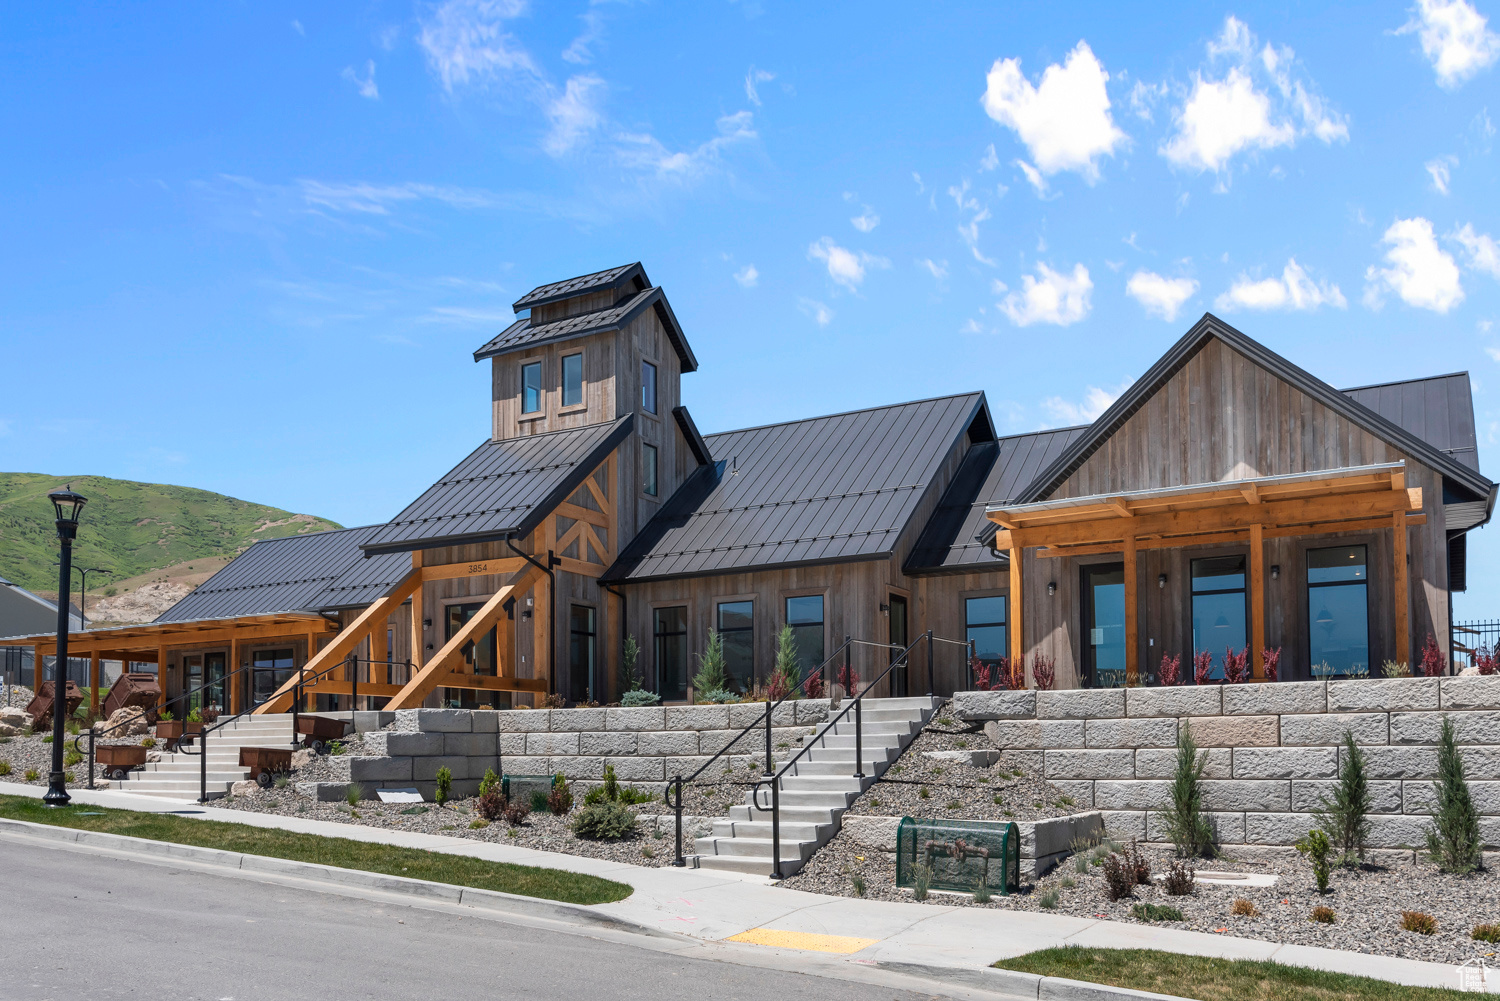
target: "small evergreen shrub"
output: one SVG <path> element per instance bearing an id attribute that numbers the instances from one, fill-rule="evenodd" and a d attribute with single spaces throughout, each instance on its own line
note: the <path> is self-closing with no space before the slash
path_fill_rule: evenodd
<path id="1" fill-rule="evenodd" d="M 533 790 L 530 795 L 529 800 L 529 812 L 541 812 L 548 809 L 548 793 L 540 790 Z"/>
<path id="2" fill-rule="evenodd" d="M 438 768 L 435 777 L 435 800 L 440 806 L 445 805 L 451 795 L 452 777 L 451 769 L 446 766 Z"/>
<path id="3" fill-rule="evenodd" d="M 571 827 L 578 837 L 593 840 L 615 840 L 633 835 L 636 831 L 637 815 L 622 804 L 612 801 L 602 801 L 587 805 L 577 813 Z"/>
<path id="4" fill-rule="evenodd" d="M 1295 843 L 1296 850 L 1308 858 L 1313 870 L 1319 893 L 1327 893 L 1332 864 L 1332 845 L 1323 830 L 1314 829 L 1309 831 L 1308 835 Z"/>
<path id="5" fill-rule="evenodd" d="M 1482 941 L 1494 944 L 1500 944 L 1500 924 L 1485 924 L 1475 925 L 1471 930 L 1471 938 L 1476 941 Z"/>
<path id="6" fill-rule="evenodd" d="M 482 796 L 492 788 L 499 786 L 503 788 L 501 780 L 492 768 L 487 768 L 481 780 L 478 790 L 477 795 Z"/>
<path id="7" fill-rule="evenodd" d="M 622 694 L 622 705 L 632 705 L 624 699 L 626 694 L 642 689 L 644 678 L 637 668 L 640 648 L 632 632 L 627 633 L 622 648 L 619 668 L 618 689 Z"/>
<path id="8" fill-rule="evenodd" d="M 705 652 L 699 656 L 699 669 L 692 679 L 692 686 L 700 700 L 719 701 L 707 697 L 712 693 L 718 693 L 728 688 L 728 682 L 722 638 L 717 631 L 710 629 L 708 637 L 708 642 Z"/>
<path id="9" fill-rule="evenodd" d="M 802 697 L 795 691 L 799 683 L 798 672 L 798 652 L 791 625 L 787 624 L 782 627 L 777 636 L 777 649 L 775 661 L 769 684 L 771 700 L 776 701 L 788 696 L 795 698 Z"/>
<path id="10" fill-rule="evenodd" d="M 598 804 L 607 800 L 607 796 L 603 786 L 595 786 L 586 793 L 584 799 L 584 804 L 586 807 Z"/>
<path id="11" fill-rule="evenodd" d="M 1373 804 L 1367 777 L 1363 753 L 1355 742 L 1351 731 L 1345 730 L 1338 780 L 1333 798 L 1321 797 L 1319 807 L 1312 812 L 1337 852 L 1337 864 L 1351 867 L 1363 861 L 1370 826 L 1368 816 Z"/>
<path id="12" fill-rule="evenodd" d="M 720 687 L 706 691 L 698 700 L 703 703 L 720 704 L 731 704 L 740 701 L 739 697 L 729 689 Z"/>
<path id="13" fill-rule="evenodd" d="M 1427 913 L 1418 911 L 1401 911 L 1401 926 L 1404 930 L 1424 935 L 1433 935 L 1437 929 L 1437 921 L 1433 916 Z"/>
<path id="14" fill-rule="evenodd" d="M 1214 833 L 1208 818 L 1203 812 L 1201 783 L 1208 757 L 1206 752 L 1199 752 L 1189 726 L 1179 726 L 1176 761 L 1171 791 L 1171 807 L 1161 817 L 1165 830 L 1179 857 L 1211 857 L 1214 847 Z"/>
<path id="15" fill-rule="evenodd" d="M 476 800 L 475 808 L 480 817 L 488 821 L 496 821 L 502 816 L 507 805 L 507 801 L 498 784 L 494 784 L 480 793 Z"/>
<path id="16" fill-rule="evenodd" d="M 1149 903 L 1141 903 L 1133 906 L 1131 910 L 1132 917 L 1139 920 L 1151 922 L 1158 921 L 1183 921 L 1184 917 L 1180 909 L 1166 905 L 1161 905 Z"/>
<path id="17" fill-rule="evenodd" d="M 621 705 L 627 707 L 634 707 L 653 706 L 659 704 L 660 696 L 656 693 L 641 689 L 633 689 L 624 693 L 621 698 Z"/>
<path id="18" fill-rule="evenodd" d="M 1479 867 L 1482 861 L 1478 811 L 1475 807 L 1466 781 L 1464 764 L 1456 743 L 1455 731 L 1451 720 L 1445 716 L 1442 725 L 1438 754 L 1439 772 L 1437 791 L 1438 802 L 1431 825 L 1425 833 L 1429 855 L 1443 871 L 1460 874 L 1469 872 Z"/>
<path id="19" fill-rule="evenodd" d="M 1336 915 L 1333 909 L 1323 905 L 1319 905 L 1314 907 L 1309 917 L 1311 921 L 1324 924 L 1331 924 L 1335 923 Z"/>
<path id="20" fill-rule="evenodd" d="M 554 777 L 551 788 L 547 797 L 547 807 L 554 816 L 565 816 L 573 807 L 573 795 L 562 773 L 557 773 Z"/>
<path id="21" fill-rule="evenodd" d="M 1230 914 L 1234 916 L 1243 917 L 1258 917 L 1260 913 L 1254 902 L 1246 898 L 1237 898 L 1232 902 Z"/>
<path id="22" fill-rule="evenodd" d="M 1192 894 L 1195 888 L 1195 871 L 1192 866 L 1183 860 L 1175 859 L 1168 864 L 1167 870 L 1161 881 L 1163 887 L 1168 895 L 1177 896 L 1184 896 Z"/>

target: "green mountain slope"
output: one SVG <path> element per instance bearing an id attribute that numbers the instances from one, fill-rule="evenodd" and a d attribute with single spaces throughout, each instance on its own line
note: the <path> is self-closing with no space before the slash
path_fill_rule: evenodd
<path id="1" fill-rule="evenodd" d="M 88 498 L 74 552 L 75 564 L 107 567 L 115 571 L 113 577 L 98 579 L 100 586 L 190 559 L 234 555 L 254 541 L 340 528 L 336 523 L 193 488 L 86 476 L 63 477 L 29 473 L 0 473 L 0 575 L 31 590 L 56 590 L 58 546 L 53 511 L 46 493 L 66 484 Z"/>

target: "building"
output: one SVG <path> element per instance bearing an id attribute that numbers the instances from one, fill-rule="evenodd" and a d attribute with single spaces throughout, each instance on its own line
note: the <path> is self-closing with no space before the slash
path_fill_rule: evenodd
<path id="1" fill-rule="evenodd" d="M 492 368 L 492 423 L 476 449 L 386 524 L 257 543 L 153 624 L 77 636 L 74 651 L 128 651 L 129 659 L 167 665 L 167 696 L 215 683 L 213 703 L 276 713 L 290 706 L 296 680 L 326 708 L 360 705 L 530 705 L 549 695 L 576 703 L 618 698 L 627 636 L 636 640 L 643 683 L 669 701 L 684 700 L 711 629 L 721 637 L 733 686 L 744 690 L 768 679 L 780 630 L 790 625 L 803 669 L 847 662 L 866 678 L 930 630 L 889 684 L 895 693 L 968 688 L 971 644 L 983 664 L 1051 659 L 1060 688 L 1148 683 L 1161 656 L 1209 652 L 1222 673 L 1226 649 L 1279 649 L 1281 679 L 1356 675 L 1387 659 L 1415 662 L 1428 636 L 1449 653 L 1449 593 L 1463 589 L 1465 534 L 1489 520 L 1497 491 L 1479 470 L 1469 380 L 1463 373 L 1339 391 L 1207 314 L 1093 425 L 999 437 L 981 391 L 703 436 L 681 401 L 680 382 L 698 363 L 664 293 L 638 263 L 539 287 L 514 303 L 518 319 L 473 354 Z"/>

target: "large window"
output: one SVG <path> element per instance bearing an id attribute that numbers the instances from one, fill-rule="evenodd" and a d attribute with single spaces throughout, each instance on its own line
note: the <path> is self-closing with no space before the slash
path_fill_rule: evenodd
<path id="1" fill-rule="evenodd" d="M 1224 678 L 1224 656 L 1226 650 L 1242 651 L 1247 644 L 1246 558 L 1241 555 L 1191 560 L 1193 649 L 1195 653 L 1209 652 L 1215 657 L 1211 677 L 1218 680 Z M 1259 656 L 1258 651 L 1252 651 L 1252 657 Z"/>
<path id="2" fill-rule="evenodd" d="M 689 650 L 687 630 L 687 610 L 685 606 L 655 608 L 653 615 L 657 690 L 663 701 L 686 700 L 689 674 Z"/>
<path id="3" fill-rule="evenodd" d="M 720 602 L 717 607 L 717 628 L 723 643 L 726 665 L 726 673 L 739 690 L 748 691 L 754 687 L 753 601 Z"/>
<path id="4" fill-rule="evenodd" d="M 1308 550 L 1308 608 L 1310 663 L 1314 677 L 1344 674 L 1369 666 L 1368 594 L 1366 551 L 1365 545 Z"/>
<path id="5" fill-rule="evenodd" d="M 528 413 L 540 412 L 541 406 L 542 367 L 539 361 L 522 365 L 521 373 L 522 413 Z"/>
<path id="6" fill-rule="evenodd" d="M 498 675 L 497 646 L 497 629 L 491 628 L 477 639 L 466 644 L 461 651 L 465 666 L 463 673 L 492 677 Z M 440 691 L 440 699 L 445 707 L 471 709 L 483 706 L 508 708 L 508 694 L 491 691 L 444 686 Z M 484 601 L 446 605 L 444 620 L 444 640 L 449 640 L 484 607 Z"/>
<path id="7" fill-rule="evenodd" d="M 993 666 L 1007 656 L 1007 598 L 1003 595 L 966 598 L 965 603 L 966 639 L 972 643 L 975 654 L 982 663 Z"/>
<path id="8" fill-rule="evenodd" d="M 650 496 L 658 496 L 659 489 L 658 478 L 658 449 L 654 445 L 642 443 L 642 488 L 644 493 Z"/>
<path id="9" fill-rule="evenodd" d="M 642 405 L 644 410 L 653 414 L 658 413 L 657 394 L 657 368 L 653 363 L 643 360 L 641 364 L 642 398 Z"/>
<path id="10" fill-rule="evenodd" d="M 589 701 L 593 691 L 596 663 L 596 610 L 590 606 L 572 605 L 570 616 L 570 665 L 569 680 L 570 696 L 574 702 Z"/>
<path id="11" fill-rule="evenodd" d="M 281 686 L 291 677 L 294 667 L 294 653 L 292 649 L 256 650 L 252 655 L 252 693 L 255 704 L 259 704 L 269 700 Z"/>
<path id="12" fill-rule="evenodd" d="M 562 357 L 562 406 L 567 407 L 583 404 L 583 354 L 573 354 Z"/>
<path id="13" fill-rule="evenodd" d="M 798 676 L 802 676 L 821 665 L 825 657 L 824 612 L 824 597 L 820 595 L 810 595 L 786 598 L 786 621 L 792 628 L 798 656 Z"/>

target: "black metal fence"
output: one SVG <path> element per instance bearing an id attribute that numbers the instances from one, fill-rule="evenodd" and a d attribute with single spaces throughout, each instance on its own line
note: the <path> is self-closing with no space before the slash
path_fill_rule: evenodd
<path id="1" fill-rule="evenodd" d="M 1471 621 L 1467 622 L 1454 622 L 1452 626 L 1452 649 L 1453 668 L 1455 673 L 1462 668 L 1475 666 L 1475 655 L 1481 650 L 1495 654 L 1497 644 L 1500 644 L 1500 621 Z"/>

